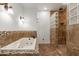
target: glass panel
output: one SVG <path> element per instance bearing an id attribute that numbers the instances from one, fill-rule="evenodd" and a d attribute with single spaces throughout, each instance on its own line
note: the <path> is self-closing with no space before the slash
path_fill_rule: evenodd
<path id="1" fill-rule="evenodd" d="M 70 3 L 69 6 L 69 10 L 74 9 L 72 8 L 77 7 L 77 3 Z"/>
<path id="2" fill-rule="evenodd" d="M 79 24 L 79 14 L 77 17 L 77 24 Z"/>
<path id="3" fill-rule="evenodd" d="M 73 16 L 75 17 L 71 17 L 71 18 L 70 21 L 71 19 L 71 24 L 77 24 L 77 16 Z"/>
<path id="4" fill-rule="evenodd" d="M 77 15 L 77 8 L 75 8 L 71 10 L 69 14 L 71 17 Z"/>

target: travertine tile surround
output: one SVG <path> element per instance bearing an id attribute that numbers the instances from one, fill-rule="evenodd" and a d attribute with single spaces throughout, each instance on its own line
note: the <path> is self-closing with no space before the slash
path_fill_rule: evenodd
<path id="1" fill-rule="evenodd" d="M 30 37 L 34 36 L 37 37 L 37 35 L 36 31 L 0 31 L 0 47 L 2 47 L 7 45 L 21 38 L 26 37 Z"/>

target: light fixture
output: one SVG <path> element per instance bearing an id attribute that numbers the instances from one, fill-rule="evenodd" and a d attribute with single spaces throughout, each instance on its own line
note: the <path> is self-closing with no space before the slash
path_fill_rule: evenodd
<path id="1" fill-rule="evenodd" d="M 0 3 L 0 5 L 2 5 L 4 8 L 4 10 L 1 10 L 8 13 L 9 14 L 13 14 L 12 6 L 9 6 L 8 3 Z M 5 6 L 3 6 L 3 5 L 4 5 Z"/>
<path id="2" fill-rule="evenodd" d="M 13 14 L 12 6 L 9 7 L 7 12 L 10 14 Z"/>
<path id="3" fill-rule="evenodd" d="M 22 25 L 25 24 L 24 16 L 24 12 L 23 10 L 22 16 L 20 16 L 19 20 Z M 24 10 L 24 6 L 22 9 Z"/>
<path id="4" fill-rule="evenodd" d="M 46 7 L 44 7 L 44 10 L 48 10 L 48 8 Z"/>
<path id="5" fill-rule="evenodd" d="M 20 16 L 20 21 L 23 25 L 24 23 L 24 17 L 22 16 Z"/>
<path id="6" fill-rule="evenodd" d="M 24 16 L 20 16 L 18 21 L 18 25 L 23 28 L 29 28 L 30 24 L 29 25 L 29 21 L 24 19 Z"/>

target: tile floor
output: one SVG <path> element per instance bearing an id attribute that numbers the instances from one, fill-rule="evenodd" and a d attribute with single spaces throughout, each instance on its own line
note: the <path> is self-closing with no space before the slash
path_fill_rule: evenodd
<path id="1" fill-rule="evenodd" d="M 40 44 L 39 47 L 39 51 L 41 56 L 66 56 L 67 55 L 66 46 L 64 45 L 59 45 L 57 49 L 56 47 L 56 49 L 51 47 L 50 44 Z"/>

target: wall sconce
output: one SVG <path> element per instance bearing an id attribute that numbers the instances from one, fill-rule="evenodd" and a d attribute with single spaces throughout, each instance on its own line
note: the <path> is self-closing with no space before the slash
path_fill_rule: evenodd
<path id="1" fill-rule="evenodd" d="M 8 13 L 11 14 L 13 14 L 12 6 L 11 5 L 8 9 Z"/>
<path id="2" fill-rule="evenodd" d="M 4 11 L 10 14 L 13 14 L 12 6 L 8 6 L 8 3 L 0 3 L 0 5 L 4 5 L 3 8 L 4 6 L 4 10 L 1 11 Z"/>
<path id="3" fill-rule="evenodd" d="M 23 25 L 24 23 L 24 17 L 22 16 L 20 16 L 20 20 L 22 23 Z"/>

